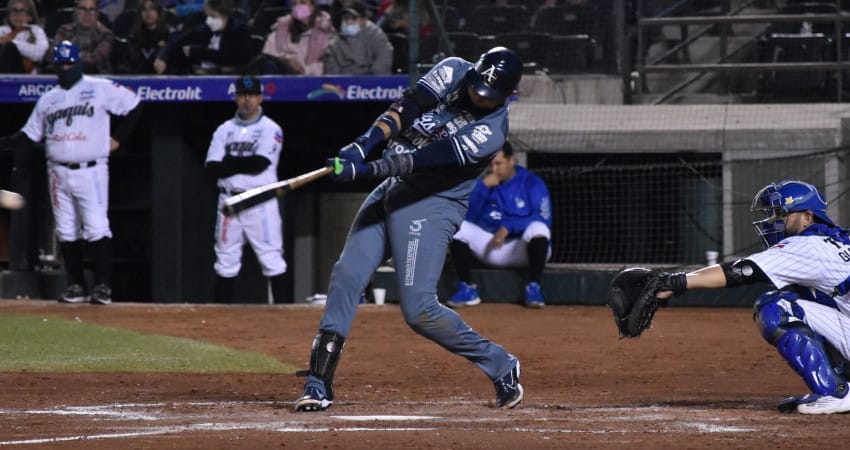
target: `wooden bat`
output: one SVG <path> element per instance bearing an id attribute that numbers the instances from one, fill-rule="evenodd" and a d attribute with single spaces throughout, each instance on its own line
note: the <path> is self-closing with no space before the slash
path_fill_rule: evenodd
<path id="1" fill-rule="evenodd" d="M 330 165 L 286 180 L 279 181 L 255 188 L 233 196 L 226 199 L 222 207 L 222 213 L 227 216 L 232 216 L 246 209 L 261 203 L 275 197 L 279 197 L 306 184 L 321 178 L 331 173 L 334 169 Z"/>

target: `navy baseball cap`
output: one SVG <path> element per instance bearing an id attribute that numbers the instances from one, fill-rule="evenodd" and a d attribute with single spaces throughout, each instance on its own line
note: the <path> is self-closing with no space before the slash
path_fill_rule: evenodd
<path id="1" fill-rule="evenodd" d="M 236 83 L 236 94 L 254 94 L 259 95 L 263 94 L 263 88 L 261 83 L 256 77 L 250 76 L 243 76 L 238 79 Z"/>

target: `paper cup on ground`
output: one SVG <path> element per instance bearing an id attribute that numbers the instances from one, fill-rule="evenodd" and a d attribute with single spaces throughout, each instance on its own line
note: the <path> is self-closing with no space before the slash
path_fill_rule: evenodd
<path id="1" fill-rule="evenodd" d="M 385 302 L 386 293 L 386 289 L 380 288 L 374 288 L 373 291 L 373 296 L 375 304 L 379 305 L 383 305 Z"/>

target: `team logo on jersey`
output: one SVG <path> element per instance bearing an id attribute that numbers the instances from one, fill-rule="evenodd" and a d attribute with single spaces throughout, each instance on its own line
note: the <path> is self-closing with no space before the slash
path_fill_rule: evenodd
<path id="1" fill-rule="evenodd" d="M 238 141 L 234 142 L 230 142 L 225 145 L 225 150 L 227 154 L 232 156 L 239 157 L 250 156 L 254 155 L 257 141 Z"/>
<path id="2" fill-rule="evenodd" d="M 278 131 L 274 133 L 274 139 L 276 143 L 281 143 L 283 139 L 282 132 Z"/>
<path id="3" fill-rule="evenodd" d="M 46 133 L 52 133 L 56 122 L 60 120 L 64 120 L 67 127 L 71 126 L 73 122 L 74 116 L 78 116 L 93 117 L 95 111 L 94 106 L 87 103 L 80 105 L 76 105 L 54 111 L 46 115 L 45 119 L 46 125 Z"/>
<path id="4" fill-rule="evenodd" d="M 493 84 L 498 78 L 495 72 L 496 69 L 494 65 L 491 65 L 490 67 L 482 72 L 481 73 L 483 80 L 487 85 L 492 86 Z"/>
<path id="5" fill-rule="evenodd" d="M 524 208 L 526 204 L 523 198 L 517 197 L 515 197 L 515 204 L 517 208 Z"/>
<path id="6" fill-rule="evenodd" d="M 423 222 L 427 221 L 427 219 L 418 219 L 416 220 L 412 220 L 410 226 L 409 225 L 410 234 L 415 235 L 416 235 L 420 234 L 421 230 L 423 227 Z"/>
<path id="7" fill-rule="evenodd" d="M 492 131 L 490 130 L 489 126 L 485 125 L 479 125 L 475 126 L 471 135 L 472 139 L 478 144 L 482 144 L 488 141 L 488 137 L 492 135 Z"/>

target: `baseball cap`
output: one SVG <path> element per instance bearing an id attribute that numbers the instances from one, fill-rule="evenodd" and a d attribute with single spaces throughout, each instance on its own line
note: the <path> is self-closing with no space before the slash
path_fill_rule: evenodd
<path id="1" fill-rule="evenodd" d="M 347 14 L 357 18 L 363 17 L 367 17 L 366 5 L 360 1 L 355 1 L 348 7 L 343 9 L 342 12 L 343 15 Z"/>
<path id="2" fill-rule="evenodd" d="M 242 76 L 237 80 L 236 85 L 236 94 L 255 94 L 259 95 L 263 93 L 263 89 L 262 85 L 259 80 L 255 77 L 251 76 Z"/>

